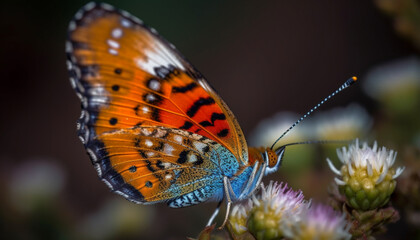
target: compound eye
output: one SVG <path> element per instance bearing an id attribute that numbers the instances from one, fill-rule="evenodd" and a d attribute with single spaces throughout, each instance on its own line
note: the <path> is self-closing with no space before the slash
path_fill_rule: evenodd
<path id="1" fill-rule="evenodd" d="M 266 151 L 268 158 L 268 167 L 272 168 L 276 166 L 278 161 L 278 157 L 276 153 L 272 150 L 269 148 L 267 148 Z"/>

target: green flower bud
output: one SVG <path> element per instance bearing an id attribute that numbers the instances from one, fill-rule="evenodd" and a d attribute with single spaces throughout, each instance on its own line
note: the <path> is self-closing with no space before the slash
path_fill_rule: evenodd
<path id="1" fill-rule="evenodd" d="M 335 168 L 329 159 L 327 159 L 329 165 L 332 171 L 341 177 L 341 179 L 335 177 L 335 181 L 339 187 L 341 193 L 345 195 L 347 200 L 348 205 L 355 209 L 366 211 L 381 207 L 388 203 L 390 196 L 395 189 L 396 183 L 395 179 L 403 172 L 404 168 L 400 168 L 395 169 L 391 166 L 395 163 L 396 153 L 392 150 L 388 150 L 384 147 L 378 149 L 376 141 L 371 149 L 365 142 L 360 149 L 358 139 L 354 144 L 349 146 L 348 151 L 344 146 L 341 150 L 337 148 L 337 154 L 340 160 L 343 164 L 340 171 Z"/>
<path id="2" fill-rule="evenodd" d="M 250 211 L 247 226 L 249 230 L 258 240 L 263 239 L 279 239 L 284 237 L 283 227 L 291 225 L 295 223 L 296 219 L 307 205 L 308 204 L 304 201 L 304 197 L 301 191 L 294 191 L 286 186 L 288 184 L 279 184 L 271 182 L 266 188 L 262 187 L 262 193 L 260 198 L 253 196 L 251 200 L 253 205 Z"/>

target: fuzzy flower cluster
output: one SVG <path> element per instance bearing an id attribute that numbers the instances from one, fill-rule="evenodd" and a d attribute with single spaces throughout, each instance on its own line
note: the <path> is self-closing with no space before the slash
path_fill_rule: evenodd
<path id="1" fill-rule="evenodd" d="M 295 223 L 289 228 L 285 228 L 285 236 L 291 239 L 295 239 L 308 240 L 315 239 L 324 240 L 330 239 L 334 240 L 343 239 L 350 239 L 351 237 L 348 231 L 349 230 L 349 226 L 346 222 L 344 214 L 340 214 L 336 212 L 329 206 L 318 204 L 310 207 L 307 211 L 303 212 L 301 217 L 301 221 Z"/>
<path id="2" fill-rule="evenodd" d="M 314 207 L 310 207 L 310 202 L 305 201 L 302 191 L 294 191 L 285 184 L 275 182 L 271 182 L 266 188 L 262 183 L 262 191 L 260 195 L 253 195 L 247 204 L 235 206 L 230 217 L 230 221 L 233 232 L 239 235 L 247 231 L 251 233 L 256 239 L 277 239 L 285 237 L 292 239 L 349 239 L 350 236 L 348 232 L 347 223 L 342 215 L 336 214 L 331 208 L 320 206 Z"/>
<path id="3" fill-rule="evenodd" d="M 344 147 L 341 149 L 337 149 L 337 154 L 342 164 L 343 164 L 340 170 L 334 167 L 331 161 L 327 159 L 329 165 L 332 171 L 342 178 L 335 178 L 335 181 L 339 187 L 341 192 L 347 197 L 347 201 L 350 206 L 356 209 L 365 210 L 371 210 L 385 205 L 389 200 L 390 196 L 394 190 L 396 185 L 395 179 L 403 172 L 404 168 L 400 166 L 396 169 L 392 167 L 395 161 L 397 153 L 392 150 L 388 150 L 384 147 L 378 148 L 376 141 L 371 149 L 366 142 L 360 147 L 358 139 L 354 144 L 350 145 L 348 149 Z"/>

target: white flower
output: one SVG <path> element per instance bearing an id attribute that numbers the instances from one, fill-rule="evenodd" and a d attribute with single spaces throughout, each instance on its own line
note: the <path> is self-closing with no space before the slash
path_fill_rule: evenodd
<path id="1" fill-rule="evenodd" d="M 420 60 L 416 57 L 409 58 L 385 64 L 381 66 L 377 67 L 370 71 L 363 82 L 363 87 L 366 93 L 374 99 L 379 100 L 398 94 L 399 96 L 403 93 L 407 91 L 412 91 L 412 89 L 420 89 Z"/>
<path id="2" fill-rule="evenodd" d="M 395 161 L 397 153 L 392 150 L 388 150 L 384 147 L 378 149 L 376 140 L 372 148 L 370 148 L 365 141 L 361 149 L 359 146 L 359 142 L 357 138 L 354 144 L 349 146 L 348 151 L 345 146 L 341 150 L 337 148 L 337 154 L 341 162 L 346 165 L 349 172 L 352 177 L 354 175 L 355 169 L 360 168 L 365 168 L 369 177 L 372 177 L 375 172 L 380 174 L 374 183 L 378 184 L 382 182 Z M 398 167 L 396 171 L 392 176 L 392 180 L 396 178 L 403 172 L 404 168 L 405 167 Z M 341 172 L 336 169 L 329 159 L 327 159 L 329 165 L 332 171 L 338 175 L 343 176 Z M 340 180 L 336 178 L 337 184 L 342 185 L 346 184 Z"/>
<path id="3" fill-rule="evenodd" d="M 350 145 L 348 149 L 344 147 L 341 150 L 337 148 L 337 154 L 343 165 L 341 171 L 334 167 L 331 161 L 327 159 L 329 166 L 333 172 L 342 178 L 335 178 L 335 182 L 339 185 L 341 192 L 346 195 L 349 205 L 357 209 L 367 210 L 383 206 L 388 202 L 390 196 L 394 190 L 396 183 L 395 179 L 403 172 L 404 167 L 398 167 L 396 170 L 392 167 L 395 161 L 397 153 L 392 150 L 388 150 L 384 147 L 378 148 L 376 141 L 371 149 L 365 142 L 360 149 L 358 139 L 354 144 Z"/>

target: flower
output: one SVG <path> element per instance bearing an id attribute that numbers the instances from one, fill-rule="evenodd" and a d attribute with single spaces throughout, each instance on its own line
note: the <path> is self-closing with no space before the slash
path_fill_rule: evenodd
<path id="1" fill-rule="evenodd" d="M 350 145 L 347 150 L 344 146 L 341 150 L 337 148 L 337 153 L 338 157 L 343 164 L 340 171 L 334 167 L 331 161 L 327 159 L 329 166 L 333 172 L 341 177 L 341 179 L 335 177 L 335 181 L 339 187 L 340 191 L 346 196 L 348 205 L 356 209 L 363 210 L 371 210 L 385 205 L 389 200 L 390 196 L 394 190 L 396 185 L 395 179 L 403 172 L 404 168 L 399 166 L 396 170 L 392 167 L 395 161 L 397 153 L 392 150 L 388 150 L 384 147 L 378 148 L 376 141 L 371 149 L 365 142 L 360 149 L 358 139 L 354 144 Z"/>
<path id="2" fill-rule="evenodd" d="M 285 231 L 286 236 L 291 239 L 306 240 L 310 240 L 314 239 L 319 240 L 339 240 L 350 239 L 351 237 L 348 231 L 350 226 L 348 225 L 344 214 L 340 214 L 336 212 L 329 206 L 318 204 L 312 206 L 306 211 L 302 212 L 301 220 Z"/>
<path id="3" fill-rule="evenodd" d="M 247 225 L 250 232 L 258 239 L 273 239 L 283 237 L 284 228 L 292 225 L 299 220 L 300 213 L 306 209 L 308 204 L 304 199 L 303 191 L 294 191 L 287 186 L 287 184 L 283 184 L 273 183 L 272 180 L 266 188 L 262 183 L 262 192 L 260 198 L 253 195 L 249 201 L 251 208 Z"/>
<path id="4" fill-rule="evenodd" d="M 416 57 L 413 57 L 391 62 L 375 68 L 367 74 L 366 79 L 363 83 L 363 87 L 365 91 L 369 96 L 385 105 L 387 111 L 392 111 L 395 113 L 409 113 L 419 108 L 420 97 L 420 60 Z"/>
<path id="5" fill-rule="evenodd" d="M 366 79 L 363 83 L 363 87 L 366 93 L 370 96 L 375 99 L 379 99 L 387 95 L 400 90 L 407 90 L 411 88 L 420 88 L 420 60 L 416 57 L 412 57 L 392 62 L 376 67 L 367 74 Z"/>

